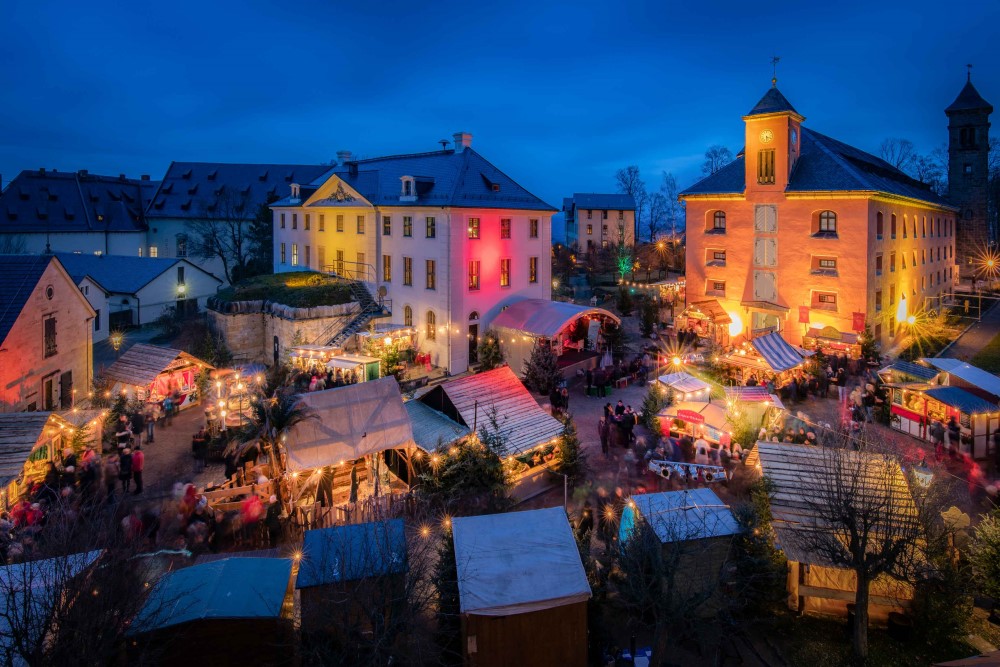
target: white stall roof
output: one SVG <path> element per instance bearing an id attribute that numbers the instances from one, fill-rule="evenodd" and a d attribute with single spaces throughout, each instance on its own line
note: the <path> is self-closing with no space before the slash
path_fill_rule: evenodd
<path id="1" fill-rule="evenodd" d="M 659 382 L 676 390 L 682 392 L 696 392 L 711 389 L 711 385 L 704 381 L 685 372 L 670 373 L 672 374 L 663 375 L 658 378 Z"/>
<path id="2" fill-rule="evenodd" d="M 591 597 L 591 591 L 575 540 L 564 509 L 554 508 L 453 519 L 453 536 L 456 552 L 461 612 L 487 616 L 504 616 L 548 609 L 584 601 Z"/>
<path id="3" fill-rule="evenodd" d="M 288 430 L 285 445 L 288 456 L 288 466 L 291 471 L 306 470 L 360 458 L 368 454 L 395 448 L 412 448 L 414 444 L 409 416 L 404 407 L 396 380 L 391 377 L 305 394 L 298 401 L 312 416 Z"/>
<path id="4" fill-rule="evenodd" d="M 639 513 L 663 543 L 732 535 L 739 533 L 740 528 L 729 507 L 723 503 L 711 489 L 705 488 L 693 489 L 631 496 Z"/>
<path id="5" fill-rule="evenodd" d="M 704 419 L 704 423 L 719 430 L 725 430 L 727 423 L 727 410 L 725 404 L 688 401 L 682 401 L 662 409 L 658 414 L 658 418 L 668 418 L 672 419 L 678 416 L 678 412 L 687 411 L 700 414 Z"/>
<path id="6" fill-rule="evenodd" d="M 539 299 L 525 299 L 512 304 L 494 318 L 491 326 L 511 329 L 542 337 L 553 337 L 572 322 L 585 316 L 602 316 L 619 323 L 621 319 L 609 311 L 594 307 L 577 305 L 572 303 Z"/>
<path id="7" fill-rule="evenodd" d="M 945 358 L 926 358 L 921 361 L 957 377 L 967 383 L 1000 398 L 1000 377 L 979 368 L 957 359 Z"/>

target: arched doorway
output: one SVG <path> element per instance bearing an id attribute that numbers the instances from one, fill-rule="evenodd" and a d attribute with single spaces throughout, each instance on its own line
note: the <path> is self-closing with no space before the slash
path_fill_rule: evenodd
<path id="1" fill-rule="evenodd" d="M 469 316 L 468 336 L 469 354 L 469 364 L 478 363 L 479 320 L 480 318 L 478 311 L 472 311 Z"/>

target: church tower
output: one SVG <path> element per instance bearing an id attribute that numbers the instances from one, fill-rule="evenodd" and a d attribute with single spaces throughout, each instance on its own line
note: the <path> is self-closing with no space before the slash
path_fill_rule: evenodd
<path id="1" fill-rule="evenodd" d="M 959 209 L 956 221 L 955 255 L 960 277 L 964 279 L 972 279 L 976 272 L 975 260 L 994 239 L 990 238 L 987 221 L 989 132 L 990 125 L 989 117 L 994 108 L 983 99 L 971 82 L 971 71 L 967 82 L 953 103 L 945 109 L 949 122 L 949 162 L 948 167 L 949 201 Z"/>

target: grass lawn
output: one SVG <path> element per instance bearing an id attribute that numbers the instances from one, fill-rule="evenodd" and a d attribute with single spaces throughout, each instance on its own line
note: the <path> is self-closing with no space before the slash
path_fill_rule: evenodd
<path id="1" fill-rule="evenodd" d="M 998 334 L 972 358 L 970 363 L 978 367 L 991 373 L 1000 373 L 1000 334 Z"/>
<path id="2" fill-rule="evenodd" d="M 349 287 L 342 281 L 320 273 L 310 272 L 292 272 L 286 273 L 257 276 L 220 291 L 217 295 L 218 299 L 223 302 L 269 300 L 291 307 L 306 308 L 324 305 L 336 305 L 350 302 L 352 299 Z"/>

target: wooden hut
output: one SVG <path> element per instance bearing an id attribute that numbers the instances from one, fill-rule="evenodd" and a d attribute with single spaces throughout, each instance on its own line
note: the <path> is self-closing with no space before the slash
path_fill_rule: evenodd
<path id="1" fill-rule="evenodd" d="M 95 411 L 77 411 L 69 411 L 65 416 L 55 413 L 41 412 L 0 414 L 0 506 L 7 508 L 14 504 L 30 482 L 42 480 L 45 476 L 49 462 L 60 463 L 63 457 L 63 450 L 70 446 L 78 428 L 89 428 L 88 444 L 92 444 L 96 434 L 100 434 L 103 415 Z"/>
<path id="2" fill-rule="evenodd" d="M 543 666 L 556 665 L 581 666 L 587 663 L 587 603 L 591 592 L 572 531 L 563 507 L 530 511 L 457 518 L 452 520 L 462 622 L 462 641 L 464 664 L 470 667 Z"/>
<path id="3" fill-rule="evenodd" d="M 202 398 L 197 395 L 196 379 L 201 370 L 215 368 L 184 351 L 146 344 L 136 343 L 104 371 L 104 376 L 114 382 L 111 393 L 134 392 L 136 397 L 143 401 L 160 403 L 168 394 L 179 398 L 174 405 L 180 409 L 188 408 Z"/>
<path id="4" fill-rule="evenodd" d="M 746 465 L 757 470 L 774 484 L 771 506 L 777 546 L 783 551 L 788 561 L 787 591 L 789 607 L 795 611 L 831 614 L 847 614 L 847 604 L 854 603 L 857 585 L 853 571 L 834 566 L 809 548 L 803 537 L 808 531 L 823 530 L 813 499 L 823 480 L 831 474 L 832 460 L 821 447 L 786 443 L 758 442 L 747 457 Z M 844 451 L 837 454 L 849 460 L 863 456 L 869 473 L 860 478 L 867 486 L 891 474 L 893 513 L 898 521 L 914 521 L 917 511 L 906 479 L 898 466 L 891 467 L 881 455 Z M 894 579 L 883 577 L 872 583 L 869 612 L 872 622 L 885 622 L 889 613 L 907 607 L 913 596 L 912 588 Z M 873 486 L 868 491 L 861 485 L 857 493 L 882 493 Z"/>
<path id="5" fill-rule="evenodd" d="M 371 632 L 370 619 L 377 616 L 389 624 L 394 610 L 400 609 L 405 596 L 405 580 L 407 569 L 407 549 L 402 518 L 388 521 L 372 522 L 305 531 L 296 587 L 300 592 L 301 624 L 304 633 L 320 632 L 338 635 L 349 640 L 351 635 Z"/>
<path id="6" fill-rule="evenodd" d="M 628 541 L 641 522 L 650 527 L 662 545 L 667 562 L 675 563 L 678 571 L 675 580 L 678 594 L 689 599 L 697 594 L 718 593 L 721 572 L 730 555 L 733 537 L 741 530 L 732 512 L 710 488 L 691 489 L 633 496 L 624 509 L 619 529 L 619 538 L 622 545 Z M 710 614 L 714 605 L 706 604 L 701 609 Z"/>
<path id="7" fill-rule="evenodd" d="M 260 665 L 285 665 L 294 663 L 292 618 L 293 614 L 292 560 L 279 558 L 229 558 L 195 565 L 168 573 L 157 583 L 129 631 L 145 662 L 166 665 Z"/>

